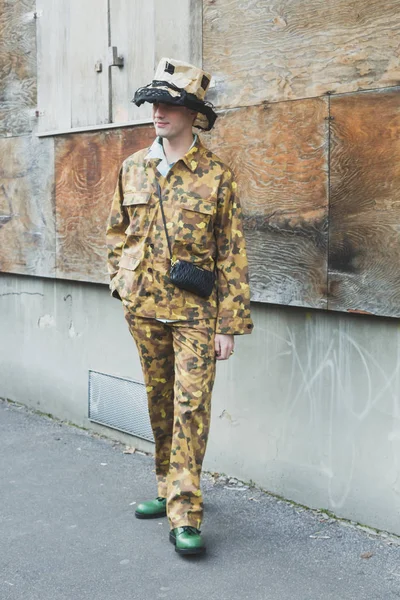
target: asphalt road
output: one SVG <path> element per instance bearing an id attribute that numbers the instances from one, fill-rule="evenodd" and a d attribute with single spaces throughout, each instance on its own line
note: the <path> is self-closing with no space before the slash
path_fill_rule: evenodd
<path id="1" fill-rule="evenodd" d="M 203 481 L 206 509 L 203 531 L 208 546 L 205 557 L 180 557 L 168 540 L 168 524 L 166 519 L 143 521 L 134 518 L 135 503 L 156 496 L 152 457 L 136 454 L 124 454 L 125 446 L 0 401 L 0 435 L 1 445 L 0 474 L 0 600 L 187 600 L 361 600 L 390 600 L 400 598 L 400 546 L 388 538 L 367 533 L 313 511 L 303 509 L 237 482 L 205 475 Z"/>

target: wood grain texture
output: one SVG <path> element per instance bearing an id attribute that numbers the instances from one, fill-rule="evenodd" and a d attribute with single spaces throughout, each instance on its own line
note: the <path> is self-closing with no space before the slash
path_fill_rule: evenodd
<path id="1" fill-rule="evenodd" d="M 69 49 L 71 64 L 71 121 L 72 127 L 80 127 L 110 123 L 109 104 L 108 47 L 108 9 L 107 0 L 69 0 L 70 6 L 70 42 Z M 99 61 L 103 63 L 103 69 L 101 73 L 96 72 L 95 64 Z"/>
<path id="2" fill-rule="evenodd" d="M 37 9 L 41 15 L 37 20 L 37 45 L 38 67 L 38 109 L 42 114 L 38 120 L 38 131 L 42 133 L 62 129 L 69 129 L 71 125 L 71 73 L 70 36 L 69 26 L 70 20 L 70 4 L 68 0 L 37 0 Z"/>
<path id="3" fill-rule="evenodd" d="M 146 85 L 153 79 L 154 65 L 155 28 L 154 17 L 154 0 L 112 0 L 110 7 L 111 39 L 112 45 L 117 46 L 119 52 L 124 58 L 124 68 L 113 67 L 111 71 L 112 83 L 112 110 L 113 122 L 118 123 L 142 119 L 151 118 L 151 105 L 146 103 L 140 107 L 131 102 L 135 91 L 140 87 Z"/>
<path id="4" fill-rule="evenodd" d="M 21 136 L 0 140 L 0 262 L 0 271 L 21 274 L 50 277 L 55 276 L 55 230 L 54 207 L 54 139 L 39 140 L 37 137 Z"/>
<path id="5" fill-rule="evenodd" d="M 84 4 L 79 0 L 37 0 L 37 8 L 40 13 L 37 23 L 38 81 L 38 108 L 42 114 L 39 119 L 39 132 L 70 129 L 69 128 L 104 124 L 110 122 L 109 107 L 108 36 L 107 0 L 86 0 Z M 96 73 L 95 65 L 98 60 L 103 64 L 102 73 Z"/>
<path id="6" fill-rule="evenodd" d="M 327 217 L 328 213 L 327 180 L 328 127 L 326 119 L 328 99 L 311 99 L 233 110 L 217 118 L 215 129 L 206 137 L 210 147 L 234 170 L 245 217 L 246 238 L 248 249 L 252 298 L 256 301 L 326 308 L 327 250 Z"/>
<path id="7" fill-rule="evenodd" d="M 207 97 L 221 107 L 249 106 L 265 101 L 277 102 L 283 100 L 319 96 L 330 90 L 340 93 L 397 85 L 400 80 L 400 1 L 362 0 L 355 2 L 344 0 L 256 0 L 204 0 L 203 29 L 204 66 L 215 76 L 216 86 Z"/>
<path id="8" fill-rule="evenodd" d="M 116 45 L 125 62 L 123 69 L 113 68 L 111 72 L 112 80 L 112 108 L 113 122 L 117 123 L 140 119 L 151 118 L 151 106 L 147 103 L 137 108 L 131 101 L 136 89 L 152 81 L 157 64 L 162 57 L 174 57 L 178 59 L 200 65 L 202 61 L 202 0 L 129 0 L 113 0 L 110 5 L 111 33 L 112 45 Z"/>
<path id="9" fill-rule="evenodd" d="M 152 126 L 98 132 L 66 135 L 57 138 L 55 147 L 57 238 L 56 251 L 57 255 L 56 276 L 62 278 L 93 282 L 108 282 L 105 245 L 105 230 L 120 166 L 123 160 L 134 152 L 151 144 L 154 139 L 154 130 Z"/>
<path id="10" fill-rule="evenodd" d="M 367 312 L 378 315 L 400 317 L 400 88 L 370 93 L 363 92 L 331 98 L 331 115 L 335 118 L 332 122 L 330 217 L 329 246 L 329 309 Z"/>
<path id="11" fill-rule="evenodd" d="M 162 57 L 169 57 L 188 62 L 196 65 L 201 66 L 202 62 L 202 20 L 203 4 L 202 0 L 154 0 L 155 8 L 155 63 L 157 64 Z"/>
<path id="12" fill-rule="evenodd" d="M 34 112 L 36 105 L 36 57 L 35 22 L 33 15 L 35 0 L 20 0 L 16 2 L 10 2 L 6 0 L 0 0 L 0 137 L 24 135 L 31 132 L 35 121 Z"/>

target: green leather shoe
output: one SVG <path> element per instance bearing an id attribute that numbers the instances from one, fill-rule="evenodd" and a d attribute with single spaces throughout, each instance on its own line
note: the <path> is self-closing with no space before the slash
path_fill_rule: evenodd
<path id="1" fill-rule="evenodd" d="M 200 530 L 190 526 L 185 526 L 172 529 L 169 536 L 170 542 L 175 545 L 175 551 L 184 555 L 200 554 L 204 553 L 206 549 L 201 535 L 200 534 Z"/>
<path id="2" fill-rule="evenodd" d="M 158 518 L 166 516 L 166 498 L 157 497 L 155 500 L 146 501 L 139 504 L 136 509 L 135 514 L 136 518 L 143 519 Z"/>

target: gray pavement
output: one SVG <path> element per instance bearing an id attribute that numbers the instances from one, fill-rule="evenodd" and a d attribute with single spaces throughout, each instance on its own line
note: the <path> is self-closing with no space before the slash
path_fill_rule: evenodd
<path id="1" fill-rule="evenodd" d="M 318 513 L 287 503 L 253 488 L 245 488 L 237 482 L 205 475 L 202 481 L 207 513 L 203 528 L 208 548 L 205 557 L 181 558 L 168 541 L 168 525 L 166 519 L 143 521 L 134 518 L 134 503 L 155 496 L 153 458 L 137 454 L 124 454 L 125 446 L 0 401 L 0 428 L 1 450 L 0 473 L 0 600 L 148 600 L 193 598 L 197 600 L 388 600 L 400 598 L 400 547 L 389 538 L 369 534 Z"/>

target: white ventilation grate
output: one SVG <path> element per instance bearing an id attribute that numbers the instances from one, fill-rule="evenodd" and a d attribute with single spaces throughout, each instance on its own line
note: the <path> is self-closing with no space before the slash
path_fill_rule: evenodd
<path id="1" fill-rule="evenodd" d="M 90 421 L 113 428 L 149 441 L 154 442 L 148 411 L 146 390 L 144 384 L 133 380 L 89 370 L 89 395 L 88 416 Z"/>

